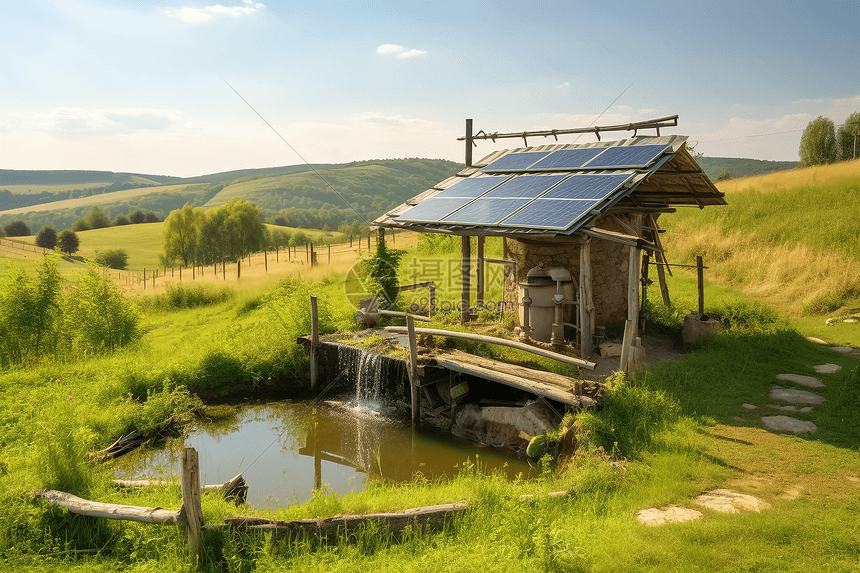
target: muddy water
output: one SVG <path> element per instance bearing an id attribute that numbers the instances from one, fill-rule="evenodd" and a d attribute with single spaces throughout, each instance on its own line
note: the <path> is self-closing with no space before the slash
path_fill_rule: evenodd
<path id="1" fill-rule="evenodd" d="M 354 396 L 321 404 L 310 409 L 304 403 L 274 403 L 249 407 L 227 423 L 203 425 L 193 431 L 183 443 L 196 447 L 199 454 L 203 484 L 221 484 L 241 472 L 249 486 L 248 500 L 253 506 L 274 507 L 306 502 L 319 487 L 341 495 L 360 491 L 372 480 L 409 481 L 420 475 L 430 479 L 455 476 L 466 460 L 477 461 L 485 471 L 498 470 L 512 478 L 521 473 L 528 478 L 530 469 L 525 460 L 446 435 L 441 436 L 412 432 L 410 426 L 380 413 L 377 406 L 357 406 Z M 142 450 L 117 459 L 117 477 L 123 479 L 153 478 L 179 475 L 178 461 L 183 441 L 174 439 L 162 450 Z"/>

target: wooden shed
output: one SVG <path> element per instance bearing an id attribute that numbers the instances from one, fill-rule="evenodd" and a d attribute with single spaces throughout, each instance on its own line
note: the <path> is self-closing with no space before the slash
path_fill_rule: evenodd
<path id="1" fill-rule="evenodd" d="M 492 260 L 510 265 L 505 281 L 505 300 L 516 301 L 521 328 L 526 336 L 537 331 L 528 318 L 537 316 L 535 294 L 539 291 L 549 296 L 551 343 L 574 339 L 566 333 L 573 331 L 583 358 L 592 354 L 596 327 L 613 322 L 629 320 L 635 337 L 639 318 L 639 289 L 642 281 L 643 253 L 650 254 L 662 284 L 665 265 L 658 224 L 660 215 L 674 212 L 678 206 L 700 207 L 726 204 L 723 193 L 718 191 L 686 148 L 687 136 L 661 135 L 660 130 L 677 125 L 677 115 L 624 125 L 513 133 L 472 133 L 471 119 L 466 124 L 466 168 L 374 220 L 375 227 L 462 236 L 462 323 L 469 322 L 475 309 L 483 304 L 484 237 L 503 236 L 504 260 Z M 526 146 L 496 151 L 473 163 L 471 152 L 477 139 L 521 138 Z M 577 133 L 595 134 L 598 142 L 528 146 L 528 140 Z M 477 237 L 477 282 L 473 304 L 471 279 L 471 236 Z M 612 141 L 601 141 L 601 132 L 632 131 L 632 136 Z M 645 130 L 655 130 L 654 135 L 640 135 Z"/>

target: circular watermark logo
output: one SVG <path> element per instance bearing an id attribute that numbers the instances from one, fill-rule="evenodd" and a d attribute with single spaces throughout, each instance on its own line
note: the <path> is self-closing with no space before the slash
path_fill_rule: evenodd
<path id="1" fill-rule="evenodd" d="M 373 258 L 359 261 L 352 266 L 346 274 L 343 282 L 345 295 L 349 303 L 356 309 L 361 309 L 363 301 L 369 301 L 374 298 L 378 309 L 389 309 L 393 307 L 398 297 L 397 287 L 399 285 L 396 268 L 388 262 L 379 258 Z"/>

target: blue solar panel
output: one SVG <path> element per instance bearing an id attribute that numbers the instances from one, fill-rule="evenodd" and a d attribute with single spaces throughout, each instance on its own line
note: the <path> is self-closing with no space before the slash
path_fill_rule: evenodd
<path id="1" fill-rule="evenodd" d="M 567 176 L 567 174 L 560 175 L 523 175 L 510 178 L 506 182 L 486 195 L 489 197 L 510 197 L 533 198 L 537 197 L 551 187 L 556 184 Z"/>
<path id="2" fill-rule="evenodd" d="M 633 175 L 631 174 L 581 174 L 567 178 L 540 198 L 586 199 L 593 200 L 601 200 L 615 191 Z"/>
<path id="3" fill-rule="evenodd" d="M 631 167 L 641 168 L 647 165 L 669 147 L 665 145 L 636 145 L 632 146 L 609 147 L 601 154 L 583 167 L 589 169 Z"/>
<path id="4" fill-rule="evenodd" d="M 580 218 L 591 210 L 598 203 L 594 201 L 559 199 L 548 199 L 540 198 L 533 201 L 514 214 L 503 221 L 504 226 L 515 226 L 556 229 L 563 230 L 568 228 Z"/>
<path id="5" fill-rule="evenodd" d="M 530 167 L 528 171 L 567 169 L 565 170 L 581 168 L 586 163 L 604 151 L 603 147 L 595 148 L 578 148 L 557 150 Z"/>
<path id="6" fill-rule="evenodd" d="M 551 152 L 546 151 L 542 152 L 521 152 L 509 153 L 496 160 L 482 170 L 486 172 L 511 171 L 524 170 L 530 167 L 533 163 L 546 157 Z"/>
<path id="7" fill-rule="evenodd" d="M 482 195 L 487 191 L 506 180 L 506 177 L 472 177 L 463 179 L 433 197 L 440 197 L 438 198 L 451 197 L 469 197 L 473 198 Z"/>
<path id="8" fill-rule="evenodd" d="M 431 222 L 437 222 L 474 199 L 470 198 L 436 198 L 439 196 L 435 196 L 427 199 L 420 203 L 408 209 L 399 215 L 399 220 Z"/>
<path id="9" fill-rule="evenodd" d="M 478 199 L 454 213 L 444 219 L 445 223 L 479 224 L 493 224 L 497 223 L 531 201 L 528 199 L 523 199 L 491 198 L 483 197 Z"/>

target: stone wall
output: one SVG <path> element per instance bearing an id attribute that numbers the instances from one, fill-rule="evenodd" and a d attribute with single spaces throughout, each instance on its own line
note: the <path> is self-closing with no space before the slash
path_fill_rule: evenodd
<path id="1" fill-rule="evenodd" d="M 597 325 L 626 320 L 629 255 L 630 248 L 613 241 L 591 238 L 591 248 L 593 296 Z M 505 300 L 518 302 L 517 283 L 526 281 L 528 271 L 536 266 L 561 267 L 569 270 L 574 280 L 578 297 L 580 246 L 584 235 L 576 235 L 567 242 L 553 242 L 528 239 L 514 239 L 506 237 L 504 241 L 504 256 L 518 261 L 518 273 L 515 282 L 511 273 L 505 276 Z M 612 217 L 605 216 L 598 219 L 592 226 L 611 231 L 625 232 Z M 631 215 L 626 221 L 641 234 L 641 219 Z M 513 313 L 518 314 L 518 308 L 514 306 Z"/>

